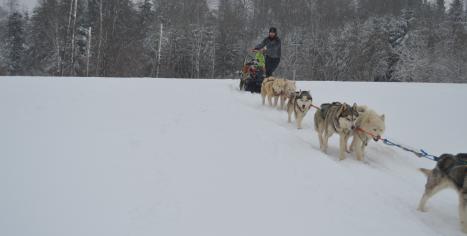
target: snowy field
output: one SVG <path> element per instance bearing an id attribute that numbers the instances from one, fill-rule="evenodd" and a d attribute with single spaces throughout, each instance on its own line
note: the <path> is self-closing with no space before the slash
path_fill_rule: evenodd
<path id="1" fill-rule="evenodd" d="M 297 130 L 294 125 L 287 123 L 287 113 L 260 105 L 260 96 L 238 91 L 236 80 L 103 79 L 39 78 L 16 78 L 2 77 L 0 83 L 0 236 L 73 236 L 134 235 L 183 236 L 188 235 L 219 236 L 402 235 L 462 235 L 458 218 L 456 193 L 448 190 L 429 201 L 427 213 L 417 212 L 416 207 L 424 189 L 425 177 L 416 170 L 420 167 L 432 168 L 435 163 L 374 142 L 370 143 L 365 160 L 362 164 L 350 156 L 344 161 L 338 161 L 338 138 L 331 139 L 329 156 L 320 152 L 317 137 L 313 129 L 313 112 L 306 118 L 304 130 Z M 375 83 L 300 82 L 298 88 L 311 90 L 317 104 L 334 101 L 355 102 L 365 104 L 386 116 L 388 138 L 427 150 L 435 154 L 466 152 L 467 85 Z"/>

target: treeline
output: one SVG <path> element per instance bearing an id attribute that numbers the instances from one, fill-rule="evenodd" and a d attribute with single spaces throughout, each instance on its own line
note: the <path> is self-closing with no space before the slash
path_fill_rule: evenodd
<path id="1" fill-rule="evenodd" d="M 290 78 L 295 70 L 297 79 L 307 80 L 384 81 L 448 82 L 467 82 L 467 19 L 462 0 L 454 0 L 446 9 L 444 0 L 292 0 L 143 0 L 138 2 L 126 0 L 41 0 L 31 14 L 19 11 L 12 0 L 0 12 L 0 75 L 99 76 L 136 77 L 203 78 L 234 78 L 249 50 L 265 36 L 270 25 L 277 27 L 283 44 L 283 58 L 277 73 Z"/>

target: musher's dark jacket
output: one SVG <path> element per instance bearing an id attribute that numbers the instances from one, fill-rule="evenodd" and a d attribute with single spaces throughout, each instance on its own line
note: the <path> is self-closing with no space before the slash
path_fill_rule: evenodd
<path id="1" fill-rule="evenodd" d="M 280 38 L 276 36 L 272 39 L 269 37 L 265 38 L 260 44 L 255 47 L 256 50 L 259 50 L 265 47 L 267 48 L 265 55 L 272 58 L 281 58 L 281 42 Z"/>

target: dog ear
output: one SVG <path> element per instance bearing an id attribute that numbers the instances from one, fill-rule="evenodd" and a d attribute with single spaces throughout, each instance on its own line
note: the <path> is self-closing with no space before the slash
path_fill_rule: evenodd
<path id="1" fill-rule="evenodd" d="M 342 106 L 341 107 L 339 110 L 340 111 L 339 114 L 344 113 L 342 112 L 346 111 L 346 106 L 344 105 Z"/>
<path id="2" fill-rule="evenodd" d="M 341 107 L 343 111 L 346 111 L 348 107 L 350 107 L 347 103 L 343 103 Z"/>
<path id="3" fill-rule="evenodd" d="M 381 117 L 382 121 L 385 121 L 385 116 L 384 113 Z"/>
<path id="4" fill-rule="evenodd" d="M 352 107 L 352 110 L 356 112 L 358 112 L 358 106 L 355 102 Z"/>
<path id="5" fill-rule="evenodd" d="M 433 170 L 430 170 L 423 168 L 418 169 L 427 177 L 431 175 L 432 171 Z"/>
<path id="6" fill-rule="evenodd" d="M 338 110 L 337 115 L 336 113 L 337 117 L 340 117 L 343 112 L 345 111 L 346 107 L 346 105 L 345 104 L 341 105 L 341 106 Z"/>

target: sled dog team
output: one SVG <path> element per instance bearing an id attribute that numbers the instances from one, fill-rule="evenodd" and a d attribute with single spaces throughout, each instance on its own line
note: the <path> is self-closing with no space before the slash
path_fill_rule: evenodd
<path id="1" fill-rule="evenodd" d="M 345 152 L 350 153 L 354 150 L 358 160 L 363 161 L 364 152 L 369 140 L 373 139 L 377 142 L 385 130 L 385 116 L 378 114 L 365 106 L 358 106 L 356 103 L 351 106 L 345 103 L 335 102 L 321 105 L 314 116 L 315 128 L 318 135 L 321 150 L 326 153 L 327 151 L 329 138 L 334 134 L 340 135 L 340 147 L 339 156 L 340 160 L 345 160 Z M 300 91 L 296 92 L 296 82 L 280 78 L 270 77 L 263 80 L 261 91 L 263 105 L 265 105 L 267 99 L 270 106 L 277 107 L 279 104 L 279 109 L 286 109 L 288 114 L 288 122 L 291 122 L 292 115 L 295 115 L 296 124 L 298 129 L 302 129 L 302 121 L 313 106 L 313 100 L 310 91 Z M 349 138 L 354 137 L 349 149 L 347 145 Z"/>
<path id="2" fill-rule="evenodd" d="M 347 153 L 355 153 L 357 160 L 361 161 L 363 160 L 365 148 L 372 139 L 376 142 L 380 139 L 385 130 L 385 115 L 380 115 L 368 107 L 355 104 L 351 105 L 339 102 L 335 102 L 323 104 L 319 107 L 314 106 L 312 97 L 310 91 L 296 91 L 296 82 L 281 78 L 269 77 L 263 81 L 261 88 L 262 103 L 265 105 L 267 99 L 270 106 L 277 107 L 282 110 L 286 110 L 288 114 L 288 121 L 290 124 L 292 115 L 295 116 L 296 125 L 298 129 L 302 129 L 302 123 L 304 118 L 313 106 L 316 110 L 314 117 L 314 128 L 318 135 L 321 151 L 327 152 L 329 138 L 336 134 L 340 136 L 339 149 L 339 159 L 344 160 Z M 443 154 L 440 158 L 434 170 L 420 169 L 427 177 L 427 182 L 425 188 L 425 192 L 419 204 L 418 210 L 424 212 L 426 203 L 433 195 L 446 188 L 453 188 L 458 192 L 459 198 L 459 216 L 463 231 L 467 234 L 467 164 L 467 154 L 459 154 L 455 156 L 448 154 Z M 348 148 L 348 141 L 353 136 L 353 140 Z"/>

